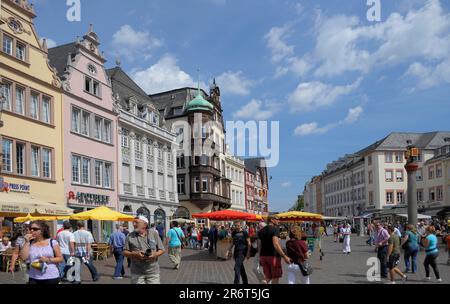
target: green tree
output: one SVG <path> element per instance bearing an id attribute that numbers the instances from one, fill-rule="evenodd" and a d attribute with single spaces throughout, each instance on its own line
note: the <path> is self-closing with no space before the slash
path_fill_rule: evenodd
<path id="1" fill-rule="evenodd" d="M 299 195 L 297 200 L 294 204 L 294 206 L 289 210 L 292 211 L 303 211 L 304 209 L 304 199 L 303 195 Z"/>

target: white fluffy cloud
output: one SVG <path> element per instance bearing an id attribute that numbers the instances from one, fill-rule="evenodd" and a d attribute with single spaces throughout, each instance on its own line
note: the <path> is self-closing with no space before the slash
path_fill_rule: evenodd
<path id="1" fill-rule="evenodd" d="M 122 26 L 118 31 L 113 34 L 111 45 L 112 45 L 112 55 L 120 57 L 132 62 L 138 59 L 147 59 L 151 57 L 151 52 L 152 50 L 161 46 L 162 42 L 158 39 L 154 37 L 147 31 L 137 31 L 127 24 Z"/>
<path id="2" fill-rule="evenodd" d="M 272 56 L 272 61 L 276 63 L 279 62 L 286 57 L 293 55 L 294 51 L 294 46 L 285 43 L 284 39 L 288 37 L 291 26 L 289 23 L 281 27 L 275 27 L 271 28 L 269 32 L 265 36 L 267 43 L 267 47 L 271 50 Z"/>
<path id="3" fill-rule="evenodd" d="M 434 66 L 424 66 L 422 63 L 416 62 L 410 65 L 410 66 L 406 73 L 407 76 L 411 76 L 417 79 L 419 89 L 427 89 L 438 85 L 444 83 L 450 83 L 450 58 Z"/>
<path id="4" fill-rule="evenodd" d="M 249 103 L 245 105 L 239 110 L 233 114 L 235 119 L 242 119 L 263 120 L 267 120 L 275 114 L 276 110 L 274 106 L 269 104 L 264 104 L 261 100 L 253 99 Z"/>
<path id="5" fill-rule="evenodd" d="M 169 54 L 165 54 L 157 63 L 144 70 L 138 70 L 130 73 L 135 82 L 142 87 L 148 94 L 152 94 L 182 87 L 195 87 L 197 86 L 191 76 L 182 70 L 177 64 L 176 58 Z"/>
<path id="6" fill-rule="evenodd" d="M 256 83 L 253 81 L 245 78 L 242 71 L 234 72 L 229 71 L 223 73 L 216 78 L 217 83 L 220 87 L 224 94 L 237 95 L 244 96 L 250 94 L 250 88 Z"/>
<path id="7" fill-rule="evenodd" d="M 312 82 L 300 83 L 294 92 L 288 98 L 292 111 L 297 112 L 314 110 L 331 105 L 341 97 L 350 94 L 358 88 L 361 82 L 360 78 L 352 84 L 345 86 L 332 86 L 318 81 Z"/>
<path id="8" fill-rule="evenodd" d="M 331 130 L 343 125 L 349 125 L 355 123 L 360 117 L 363 113 L 363 109 L 361 106 L 357 106 L 357 107 L 349 109 L 347 116 L 342 120 L 338 122 L 328 124 L 324 126 L 320 127 L 317 122 L 307 123 L 303 124 L 299 126 L 293 131 L 296 136 L 305 136 L 317 134 L 324 134 Z"/>
<path id="9" fill-rule="evenodd" d="M 446 69 L 450 60 L 450 14 L 442 8 L 441 0 L 426 0 L 426 1 L 415 1 L 415 5 L 408 5 L 403 14 L 395 12 L 389 15 L 383 22 L 364 24 L 358 17 L 345 15 L 325 16 L 319 9 L 315 22 L 315 44 L 312 49 L 303 54 L 293 54 L 294 46 L 285 42 L 287 28 L 292 29 L 286 26 L 279 28 L 273 28 L 266 37 L 272 32 L 273 39 L 266 45 L 278 61 L 273 61 L 277 64 L 275 77 L 279 77 L 290 71 L 301 78 L 311 71 L 315 77 L 336 77 L 348 72 L 355 72 L 363 74 L 369 73 L 373 70 L 401 66 L 406 63 L 417 62 L 410 66 L 407 75 L 414 76 L 419 79 L 418 88 L 427 88 L 440 84 L 439 77 L 447 78 Z M 426 68 L 427 77 L 418 77 L 415 72 L 419 68 L 419 64 Z M 417 2 L 423 3 L 418 7 Z"/>

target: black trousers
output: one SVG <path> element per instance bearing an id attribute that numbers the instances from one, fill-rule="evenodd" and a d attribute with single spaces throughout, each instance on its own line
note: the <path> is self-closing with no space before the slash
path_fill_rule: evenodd
<path id="1" fill-rule="evenodd" d="M 436 254 L 427 255 L 424 262 L 425 269 L 426 273 L 426 277 L 430 277 L 430 266 L 432 267 L 434 272 L 437 279 L 440 279 L 440 274 L 437 265 L 436 261 L 439 254 L 438 253 L 434 253 Z"/>
<path id="2" fill-rule="evenodd" d="M 38 280 L 30 278 L 28 284 L 35 285 L 35 284 L 48 285 L 55 285 L 59 284 L 60 280 L 60 278 L 51 279 L 43 280 Z"/>
<path id="3" fill-rule="evenodd" d="M 248 285 L 248 280 L 244 265 L 245 257 L 246 256 L 242 253 L 236 253 L 234 257 L 235 261 L 235 265 L 234 269 L 235 275 L 234 284 L 240 284 L 240 278 L 242 277 L 243 284 Z"/>
<path id="4" fill-rule="evenodd" d="M 379 247 L 377 253 L 377 258 L 379 259 L 380 263 L 380 271 L 381 277 L 386 278 L 388 274 L 387 269 L 387 246 L 382 246 L 384 247 Z"/>

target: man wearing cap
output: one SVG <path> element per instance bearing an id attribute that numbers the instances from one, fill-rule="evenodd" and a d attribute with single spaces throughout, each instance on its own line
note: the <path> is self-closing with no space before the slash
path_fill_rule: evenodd
<path id="1" fill-rule="evenodd" d="M 134 231 L 129 234 L 126 239 L 124 249 L 124 256 L 131 259 L 131 284 L 160 284 L 160 268 L 158 262 L 158 257 L 164 254 L 164 246 L 159 235 L 159 233 L 151 229 L 149 231 L 149 220 L 143 216 L 139 216 L 133 221 Z"/>
<path id="2" fill-rule="evenodd" d="M 278 284 L 279 280 L 282 276 L 282 264 L 281 259 L 283 259 L 287 264 L 291 264 L 291 260 L 283 251 L 280 244 L 280 234 L 278 226 L 279 222 L 277 218 L 273 216 L 268 216 L 268 225 L 259 232 L 258 237 L 260 240 L 261 247 L 259 249 L 260 259 L 260 263 L 263 268 L 264 273 L 267 283 Z"/>

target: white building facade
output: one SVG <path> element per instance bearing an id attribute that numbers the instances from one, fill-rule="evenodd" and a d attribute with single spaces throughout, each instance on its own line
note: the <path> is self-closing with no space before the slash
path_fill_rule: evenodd
<path id="1" fill-rule="evenodd" d="M 231 182 L 231 209 L 241 211 L 245 211 L 246 208 L 245 203 L 245 185 L 244 178 L 245 164 L 244 160 L 226 153 L 225 157 L 226 173 L 226 177 L 233 182 Z"/>

